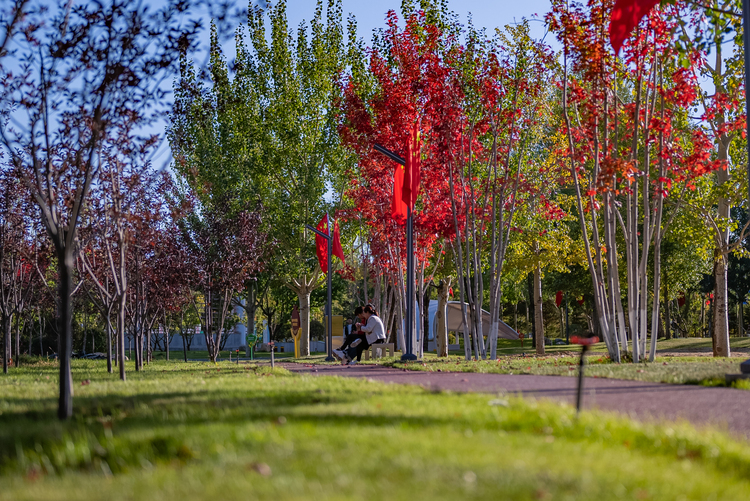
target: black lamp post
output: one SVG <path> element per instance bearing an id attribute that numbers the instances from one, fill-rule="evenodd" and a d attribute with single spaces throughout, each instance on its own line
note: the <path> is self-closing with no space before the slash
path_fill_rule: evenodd
<path id="1" fill-rule="evenodd" d="M 332 246 L 331 223 L 329 216 L 327 219 L 328 235 L 309 225 L 305 225 L 307 229 L 326 239 L 327 245 L 327 304 L 326 308 L 327 314 L 327 356 L 325 361 L 330 362 L 335 360 L 332 354 L 332 293 L 331 264 Z"/>
<path id="2" fill-rule="evenodd" d="M 413 344 L 412 339 L 413 335 L 414 309 L 415 298 L 414 297 L 414 283 L 415 279 L 414 266 L 413 233 L 413 215 L 411 207 L 407 207 L 406 239 L 407 243 L 406 257 L 407 261 L 407 273 L 406 294 L 407 298 L 406 313 L 405 339 L 406 345 L 401 360 L 404 361 L 410 361 L 417 360 L 417 356 L 413 353 Z M 395 153 L 380 145 L 375 142 L 374 149 L 401 165 L 405 167 L 405 159 Z"/>

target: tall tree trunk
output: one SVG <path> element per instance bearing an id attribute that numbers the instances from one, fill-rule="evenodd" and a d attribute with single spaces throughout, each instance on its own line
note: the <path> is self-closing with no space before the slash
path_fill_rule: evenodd
<path id="1" fill-rule="evenodd" d="M 312 290 L 302 290 L 298 293 L 298 297 L 301 328 L 301 333 L 299 343 L 299 351 L 301 357 L 306 357 L 310 355 L 310 298 Z"/>
<path id="2" fill-rule="evenodd" d="M 184 312 L 181 311 L 180 316 L 180 333 L 182 338 L 183 346 L 183 351 L 184 361 L 186 364 L 188 360 L 187 357 L 187 351 L 188 347 L 187 344 L 187 337 L 184 328 Z"/>
<path id="3" fill-rule="evenodd" d="M 713 328 L 712 332 L 713 344 L 713 353 L 715 357 L 729 357 L 731 354 L 729 342 L 727 282 L 727 257 L 730 235 L 729 226 L 725 222 L 730 220 L 730 200 L 720 196 L 718 200 L 718 217 L 719 225 L 723 226 L 717 236 L 718 244 L 714 251 L 714 268 L 715 286 L 713 306 Z M 722 43 L 717 43 L 715 53 L 715 59 L 714 74 L 714 82 L 720 82 L 716 89 L 716 93 L 726 93 L 723 83 L 724 82 Z M 724 131 L 716 136 L 717 160 L 726 162 L 729 158 L 729 146 L 732 138 Z M 729 182 L 729 168 L 716 170 L 716 180 L 719 190 Z M 726 121 L 723 113 L 717 113 L 717 129 L 723 129 Z"/>
<path id="4" fill-rule="evenodd" d="M 245 306 L 246 318 L 246 343 L 247 341 L 247 337 L 255 332 L 255 321 L 257 306 L 257 301 L 258 287 L 257 280 L 253 280 L 248 285 L 246 289 L 246 302 Z M 250 346 L 248 343 L 246 351 L 246 356 L 250 357 Z"/>
<path id="5" fill-rule="evenodd" d="M 113 366 L 118 366 L 119 359 L 120 347 L 119 337 L 117 333 L 118 332 L 113 332 L 114 352 L 113 362 Z M 117 325 L 117 322 L 115 322 L 115 325 Z"/>
<path id="6" fill-rule="evenodd" d="M 536 351 L 538 355 L 545 355 L 543 315 L 542 306 L 542 291 L 541 270 L 539 265 L 535 266 L 533 281 L 534 279 L 534 315 L 535 333 L 534 335 Z"/>
<path id="7" fill-rule="evenodd" d="M 41 310 L 42 309 L 38 308 L 39 326 L 39 336 L 40 352 L 40 356 L 44 356 L 43 343 L 43 318 L 41 314 Z"/>
<path id="8" fill-rule="evenodd" d="M 147 366 L 151 361 L 152 357 L 152 330 L 150 326 L 147 330 L 146 337 L 146 362 Z"/>
<path id="9" fill-rule="evenodd" d="M 381 278 L 380 274 L 374 271 L 373 276 L 373 298 L 372 302 L 379 313 L 380 313 L 384 318 L 386 314 L 385 309 L 383 306 L 383 301 L 381 301 L 381 297 L 383 293 L 382 289 Z"/>
<path id="10" fill-rule="evenodd" d="M 651 343 L 649 353 L 649 361 L 653 363 L 655 356 L 658 334 L 659 318 L 660 295 L 661 289 L 660 285 L 661 273 L 661 254 L 660 250 L 661 242 L 657 240 L 654 249 L 654 283 L 653 287 L 654 295 L 652 309 Z"/>
<path id="11" fill-rule="evenodd" d="M 713 333 L 713 353 L 714 357 L 727 357 L 731 356 L 731 351 L 729 341 L 727 279 L 727 266 L 726 259 L 723 253 L 719 252 L 714 258 L 715 284 Z"/>
<path id="12" fill-rule="evenodd" d="M 110 304 L 106 320 L 106 342 L 107 370 L 110 375 L 113 371 L 112 358 L 112 335 L 111 314 L 112 304 Z"/>
<path id="13" fill-rule="evenodd" d="M 429 320 L 429 309 L 431 297 L 431 287 L 429 286 L 425 287 L 421 286 L 423 294 L 422 307 L 420 308 L 422 315 L 421 314 L 422 321 L 421 326 L 422 338 L 420 358 L 423 357 L 425 351 L 428 350 Z"/>
<path id="14" fill-rule="evenodd" d="M 141 361 L 142 351 L 140 343 L 141 337 L 138 331 L 137 326 L 133 332 L 133 342 L 135 350 L 134 363 L 134 367 L 137 372 L 141 371 L 142 365 Z"/>
<path id="15" fill-rule="evenodd" d="M 59 318 L 58 322 L 59 342 L 59 385 L 58 418 L 63 421 L 72 417 L 73 408 L 72 403 L 73 391 L 71 365 L 72 339 L 72 306 L 71 302 L 72 284 L 72 277 L 74 265 L 72 248 L 57 251 L 58 264 L 58 289 L 59 293 L 58 302 L 58 310 Z"/>
<path id="16" fill-rule="evenodd" d="M 414 287 L 415 296 L 415 305 L 419 310 L 419 315 L 414 313 L 413 341 L 414 353 L 419 359 L 422 359 L 424 350 L 423 349 L 426 336 L 424 329 L 425 308 L 424 305 L 424 266 L 420 268 L 415 256 L 414 260 L 415 274 L 417 283 Z M 420 334 L 420 342 L 417 342 L 417 337 L 418 329 Z"/>
<path id="17" fill-rule="evenodd" d="M 528 299 L 526 303 L 526 316 L 527 324 L 529 327 L 530 334 L 535 337 L 536 336 L 535 323 L 535 305 L 534 278 L 533 271 L 527 275 L 527 291 Z"/>
<path id="18" fill-rule="evenodd" d="M 126 301 L 125 292 L 119 296 L 118 301 L 117 324 L 118 361 L 119 371 L 119 376 L 122 381 L 126 381 L 125 364 L 125 317 Z"/>
<path id="19" fill-rule="evenodd" d="M 369 296 L 368 275 L 369 273 L 367 259 L 363 259 L 363 283 L 364 301 L 365 305 L 369 303 Z"/>
<path id="20" fill-rule="evenodd" d="M 32 354 L 32 346 L 34 342 L 33 336 L 34 336 L 34 324 L 33 320 L 30 322 L 26 322 L 28 331 L 28 339 L 29 337 L 27 355 L 31 356 Z"/>
<path id="21" fill-rule="evenodd" d="M 15 317 L 15 329 L 16 333 L 15 338 L 15 353 L 14 364 L 16 368 L 20 367 L 20 352 L 21 354 L 20 345 L 20 313 L 17 313 Z"/>
<path id="22" fill-rule="evenodd" d="M 165 336 L 165 355 L 166 361 L 169 361 L 170 349 L 170 335 L 169 328 L 167 320 L 166 308 L 163 313 L 164 322 Z"/>
<path id="23" fill-rule="evenodd" d="M 318 285 L 318 281 L 321 271 L 317 270 L 312 276 L 304 275 L 298 279 L 294 279 L 286 285 L 298 295 L 300 319 L 300 353 L 301 357 L 306 357 L 310 355 L 310 297 L 311 293 Z"/>
<path id="24" fill-rule="evenodd" d="M 11 315 L 3 314 L 2 319 L 3 343 L 3 373 L 6 374 L 8 373 L 8 368 L 10 356 L 11 348 L 11 339 L 12 317 Z"/>
<path id="25" fill-rule="evenodd" d="M 743 310 L 744 296 L 740 298 L 739 303 L 739 319 L 738 326 L 739 324 L 738 334 L 740 337 L 744 337 L 744 314 Z"/>
<path id="26" fill-rule="evenodd" d="M 665 315 L 666 313 L 665 322 L 665 339 L 669 340 L 672 339 L 671 316 L 671 302 L 669 299 L 669 291 L 667 282 L 665 280 L 664 302 L 665 300 Z"/>
<path id="27" fill-rule="evenodd" d="M 448 357 L 448 338 L 447 315 L 447 307 L 449 292 L 451 285 L 451 278 L 448 277 L 442 281 L 438 287 L 438 303 L 436 315 L 436 344 L 438 357 Z"/>

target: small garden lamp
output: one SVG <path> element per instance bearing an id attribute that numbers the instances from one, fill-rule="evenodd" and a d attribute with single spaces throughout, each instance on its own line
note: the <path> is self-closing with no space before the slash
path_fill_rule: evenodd
<path id="1" fill-rule="evenodd" d="M 584 373 L 585 355 L 591 345 L 599 342 L 599 338 L 595 336 L 586 338 L 577 336 L 573 336 L 569 339 L 571 343 L 581 345 L 582 349 L 579 364 L 579 368 L 578 383 L 576 405 L 577 414 L 579 413 L 581 408 Z"/>

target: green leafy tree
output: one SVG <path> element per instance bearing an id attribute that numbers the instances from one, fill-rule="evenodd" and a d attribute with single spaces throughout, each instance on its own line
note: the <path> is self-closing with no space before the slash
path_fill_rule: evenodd
<path id="1" fill-rule="evenodd" d="M 288 26 L 285 0 L 265 9 L 251 7 L 247 24 L 238 29 L 236 37 L 236 57 L 233 68 L 229 68 L 215 32 L 211 38 L 210 65 L 206 81 L 201 80 L 185 54 L 182 60 L 180 77 L 175 86 L 176 99 L 170 127 L 170 139 L 176 160 L 175 169 L 194 186 L 205 205 L 229 189 L 238 194 L 238 202 L 254 199 L 262 200 L 276 251 L 266 264 L 266 273 L 272 274 L 272 283 L 282 282 L 297 294 L 300 306 L 303 355 L 309 354 L 309 326 L 310 294 L 321 282 L 321 273 L 315 258 L 312 235 L 303 225 L 316 223 L 331 207 L 325 200 L 327 193 L 341 191 L 343 169 L 353 161 L 340 144 L 332 104 L 340 91 L 336 83 L 346 66 L 347 54 L 343 34 L 341 0 L 329 0 L 323 14 L 323 2 L 319 0 L 309 25 L 301 23 L 294 37 Z M 255 308 L 264 299 L 258 294 L 257 281 L 251 281 L 245 294 L 249 330 L 255 324 Z M 270 38 L 266 32 L 267 19 L 270 27 Z"/>
<path id="2" fill-rule="evenodd" d="M 742 17 L 739 12 L 731 12 L 736 3 L 726 0 L 710 2 L 711 7 L 705 8 L 700 4 L 692 4 L 702 22 L 698 23 L 687 17 L 680 24 L 678 44 L 685 59 L 701 49 L 699 71 L 702 77 L 711 82 L 713 89 L 703 88 L 699 94 L 700 103 L 705 111 L 703 127 L 713 140 L 714 154 L 717 160 L 724 164 L 724 168 L 713 171 L 687 199 L 687 206 L 712 229 L 714 243 L 713 260 L 714 292 L 712 334 L 714 356 L 730 356 L 727 277 L 729 256 L 740 247 L 739 240 L 732 236 L 738 229 L 738 221 L 732 217 L 731 209 L 742 204 L 748 193 L 746 168 L 747 161 L 746 139 L 742 137 L 743 117 L 742 95 L 744 91 Z M 734 44 L 724 44 L 726 38 L 731 38 Z"/>

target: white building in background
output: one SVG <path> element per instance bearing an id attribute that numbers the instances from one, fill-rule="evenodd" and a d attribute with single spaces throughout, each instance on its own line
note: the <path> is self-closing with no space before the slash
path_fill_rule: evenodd
<path id="1" fill-rule="evenodd" d="M 244 307 L 236 306 L 233 311 L 239 318 L 238 322 L 229 332 L 224 334 L 226 341 L 224 345 L 224 350 L 231 350 L 242 349 L 246 344 L 246 334 L 247 330 L 245 318 L 246 318 Z M 190 344 L 190 350 L 203 351 L 207 350 L 205 337 L 201 332 L 200 326 L 196 326 L 195 331 Z M 183 350 L 183 340 L 181 335 L 178 334 L 171 337 L 169 345 L 171 351 Z"/>
<path id="2" fill-rule="evenodd" d="M 238 322 L 227 335 L 224 350 L 230 350 L 243 349 L 246 344 L 246 315 L 243 307 L 238 306 L 234 308 L 234 312 L 239 318 Z M 460 313 L 460 302 L 452 301 L 447 304 L 447 317 L 449 321 L 449 330 L 455 332 L 463 332 L 462 317 Z M 431 300 L 428 309 L 428 329 L 427 333 L 428 345 L 428 351 L 435 351 L 434 334 L 436 330 L 436 316 L 438 305 L 438 300 Z M 201 333 L 200 326 L 196 326 L 190 346 L 190 350 L 202 351 L 207 350 L 205 336 Z M 503 322 L 500 322 L 498 337 L 508 339 L 518 339 L 518 334 L 509 326 Z M 183 350 L 183 341 L 181 335 L 175 335 L 170 340 L 170 351 Z M 258 343 L 267 344 L 270 340 L 270 333 L 266 319 L 262 323 L 262 336 Z M 312 352 L 324 352 L 326 348 L 324 341 L 311 341 L 310 347 Z M 489 313 L 483 311 L 483 330 L 486 336 L 489 332 Z M 422 342 L 422 324 L 418 320 L 416 327 L 417 344 Z M 279 347 L 283 345 L 285 350 L 293 350 L 293 343 L 278 343 Z M 415 313 L 419 319 L 419 304 L 415 303 Z M 450 349 L 458 349 L 458 345 L 450 345 Z M 395 341 L 398 345 L 398 336 Z"/>

